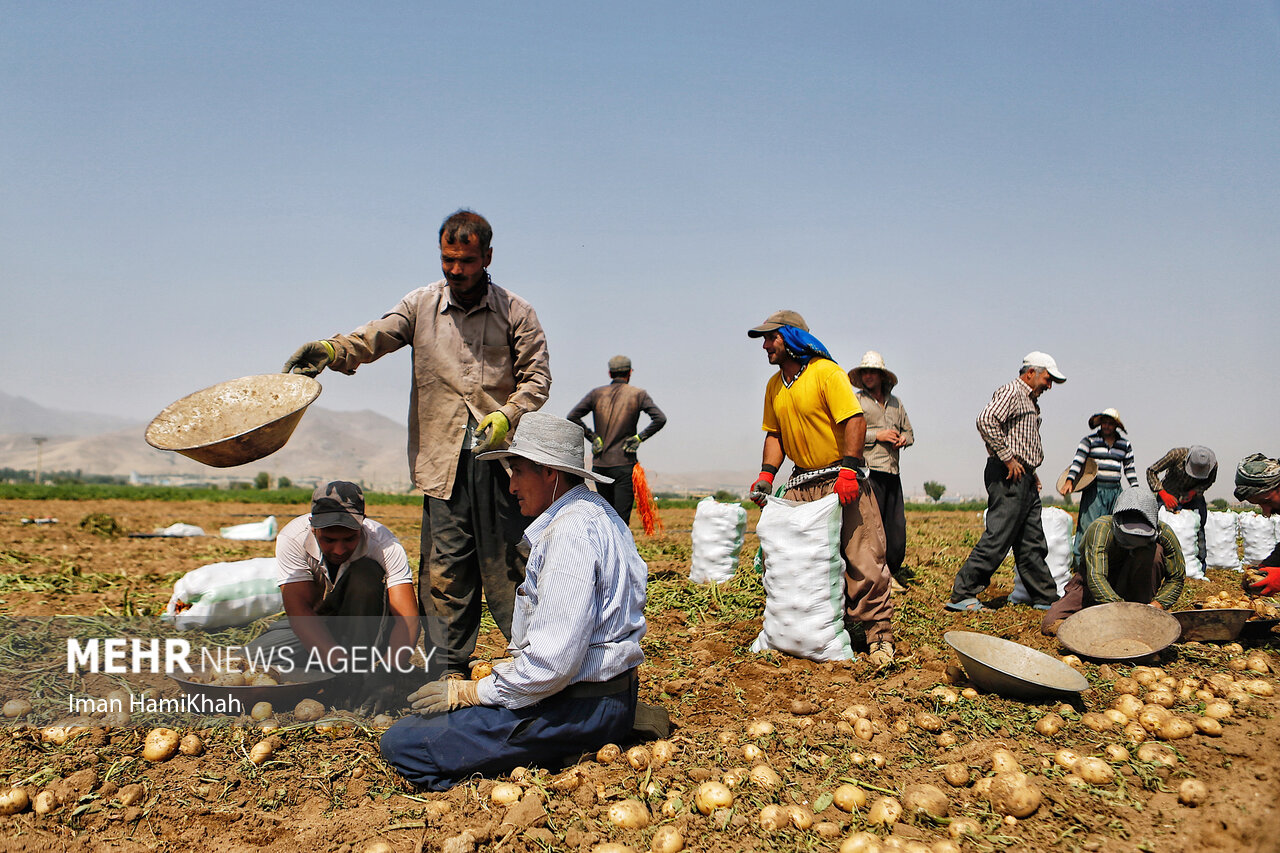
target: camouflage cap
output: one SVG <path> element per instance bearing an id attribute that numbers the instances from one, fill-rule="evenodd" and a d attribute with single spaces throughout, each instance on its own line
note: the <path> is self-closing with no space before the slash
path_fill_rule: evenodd
<path id="1" fill-rule="evenodd" d="M 1280 460 L 1270 458 L 1261 453 L 1255 453 L 1246 457 L 1239 463 L 1236 474 L 1234 495 L 1236 499 L 1242 501 L 1272 491 L 1280 486 Z"/>
<path id="2" fill-rule="evenodd" d="M 324 528 L 338 526 L 359 530 L 365 517 L 365 505 L 362 490 L 357 484 L 346 481 L 333 481 L 317 487 L 313 493 L 311 507 L 311 526 L 315 528 Z"/>

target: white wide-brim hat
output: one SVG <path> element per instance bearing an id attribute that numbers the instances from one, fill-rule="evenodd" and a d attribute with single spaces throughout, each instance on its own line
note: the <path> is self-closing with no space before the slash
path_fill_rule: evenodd
<path id="1" fill-rule="evenodd" d="M 1115 408 L 1107 408 L 1089 417 L 1088 424 L 1090 428 L 1097 428 L 1100 422 L 1103 417 L 1108 417 L 1115 421 L 1120 431 L 1126 431 L 1122 420 L 1118 412 Z"/>
<path id="2" fill-rule="evenodd" d="M 507 449 L 488 451 L 478 454 L 477 459 L 486 460 L 518 456 L 540 465 L 573 474 L 602 483 L 613 483 L 614 479 L 593 473 L 585 467 L 585 435 L 582 427 L 567 420 L 543 412 L 529 412 L 521 417 L 514 432 L 514 438 Z"/>
<path id="3" fill-rule="evenodd" d="M 885 376 L 889 390 L 899 384 L 896 374 L 886 368 L 883 358 L 878 351 L 868 351 L 863 355 L 861 363 L 852 369 L 849 373 L 851 381 L 858 388 L 866 390 L 862 382 L 860 371 L 864 369 L 873 369 L 881 371 Z"/>

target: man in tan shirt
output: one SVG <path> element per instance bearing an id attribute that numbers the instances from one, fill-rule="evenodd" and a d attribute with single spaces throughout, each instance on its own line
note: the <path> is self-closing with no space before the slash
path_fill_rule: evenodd
<path id="1" fill-rule="evenodd" d="M 530 304 L 492 282 L 487 271 L 492 259 L 492 229 L 481 215 L 461 210 L 446 219 L 439 232 L 443 279 L 409 293 L 387 314 L 347 334 L 305 344 L 288 360 L 283 371 L 315 376 L 325 368 L 352 375 L 359 366 L 408 345 L 413 348 L 413 381 L 410 398 L 409 459 L 414 485 L 424 493 L 418 596 L 426 613 L 431 640 L 439 650 L 432 662 L 463 673 L 477 641 L 481 610 L 481 590 L 498 627 L 510 638 L 515 590 L 524 577 L 524 559 L 517 550 L 526 524 L 508 491 L 509 479 L 500 463 L 476 461 L 472 452 L 505 446 L 506 436 L 524 413 L 541 408 L 548 396 L 551 380 L 545 335 Z"/>

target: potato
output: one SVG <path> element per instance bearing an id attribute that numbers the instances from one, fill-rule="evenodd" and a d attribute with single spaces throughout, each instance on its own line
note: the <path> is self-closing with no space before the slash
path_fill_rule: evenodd
<path id="1" fill-rule="evenodd" d="M 1271 683 L 1263 679 L 1253 679 L 1243 683 L 1244 689 L 1249 693 L 1257 696 L 1266 697 L 1270 697 L 1274 695 L 1274 688 Z"/>
<path id="2" fill-rule="evenodd" d="M 74 738 L 88 731 L 88 727 L 80 724 L 49 725 L 41 730 L 41 740 L 61 747 Z"/>
<path id="3" fill-rule="evenodd" d="M 851 835 L 844 840 L 839 848 L 839 853 L 879 853 L 882 849 L 879 837 L 870 832 L 860 831 Z"/>
<path id="4" fill-rule="evenodd" d="M 665 825 L 658 828 L 653 835 L 650 848 L 653 853 L 678 853 L 683 849 L 685 844 L 683 836 L 678 827 L 671 825 Z"/>
<path id="5" fill-rule="evenodd" d="M 470 679 L 474 681 L 478 681 L 486 677 L 491 674 L 493 670 L 493 666 L 492 662 L 486 661 L 478 661 L 470 668 Z"/>
<path id="6" fill-rule="evenodd" d="M 628 799 L 610 804 L 607 813 L 610 823 L 623 829 L 642 829 L 648 826 L 650 822 L 650 815 L 645 805 L 636 799 Z"/>
<path id="7" fill-rule="evenodd" d="M 1130 751 L 1122 745 L 1116 744 L 1110 744 L 1105 747 L 1104 754 L 1108 760 L 1117 763 L 1124 763 L 1130 760 Z"/>
<path id="8" fill-rule="evenodd" d="M 1065 724 L 1065 720 L 1056 713 L 1050 713 L 1038 720 L 1034 727 L 1036 732 L 1046 737 L 1052 737 L 1058 734 Z"/>
<path id="9" fill-rule="evenodd" d="M 937 817 L 945 817 L 949 812 L 950 800 L 942 790 L 931 784 L 912 784 L 906 786 L 903 791 L 902 804 L 906 812 L 910 814 L 924 813 Z"/>
<path id="10" fill-rule="evenodd" d="M 1194 719 L 1193 724 L 1198 732 L 1207 736 L 1214 737 L 1221 736 L 1223 732 L 1223 728 L 1221 723 L 1218 719 L 1207 717 L 1198 717 Z"/>
<path id="11" fill-rule="evenodd" d="M 660 739 L 655 741 L 651 745 L 651 766 L 656 768 L 664 766 L 672 761 L 678 753 L 678 748 L 669 740 Z"/>
<path id="12" fill-rule="evenodd" d="M 1123 732 L 1126 738 L 1131 742 L 1136 744 L 1144 742 L 1147 738 L 1147 732 L 1138 722 L 1132 722 L 1124 726 Z"/>
<path id="13" fill-rule="evenodd" d="M 1016 772 L 1004 772 L 994 777 L 989 794 L 989 799 L 994 810 L 1001 814 L 1018 818 L 1024 818 L 1034 813 L 1038 808 L 1042 799 L 1041 791 L 1026 773 Z"/>
<path id="14" fill-rule="evenodd" d="M 977 699 L 980 695 L 976 689 L 972 687 L 966 687 L 961 690 L 961 697 L 970 700 Z"/>
<path id="15" fill-rule="evenodd" d="M 838 837 L 843 830 L 842 826 L 838 823 L 830 821 L 823 821 L 813 824 L 813 831 L 819 836 L 825 839 L 833 839 Z"/>
<path id="16" fill-rule="evenodd" d="M 189 733 L 181 738 L 178 749 L 181 754 L 189 756 L 198 756 L 203 754 L 205 750 L 204 744 L 201 738 L 197 735 L 193 733 Z"/>
<path id="17" fill-rule="evenodd" d="M 775 804 L 769 804 L 762 808 L 757 819 L 758 825 L 767 832 L 776 831 L 790 824 L 790 819 L 785 807 Z"/>
<path id="18" fill-rule="evenodd" d="M 796 804 L 792 804 L 785 807 L 788 819 L 791 825 L 795 828 L 801 830 L 807 830 L 812 827 L 814 820 L 814 816 L 811 810 L 805 806 Z"/>
<path id="19" fill-rule="evenodd" d="M 237 671 L 228 671 L 220 674 L 213 679 L 210 683 L 214 686 L 233 687 L 244 686 L 246 682 L 244 675 Z"/>
<path id="20" fill-rule="evenodd" d="M 651 761 L 651 755 L 649 749 L 643 746 L 636 746 L 627 750 L 625 756 L 628 764 L 634 769 L 640 771 L 648 768 Z"/>
<path id="21" fill-rule="evenodd" d="M 747 727 L 746 732 L 749 737 L 758 739 L 773 734 L 775 730 L 774 725 L 770 722 L 763 720 L 753 720 Z"/>
<path id="22" fill-rule="evenodd" d="M 1112 723 L 1113 727 L 1122 727 L 1130 722 L 1130 718 L 1121 711 L 1114 709 L 1107 709 L 1102 712 L 1102 716 Z"/>
<path id="23" fill-rule="evenodd" d="M 866 793 L 861 787 L 849 784 L 842 784 L 833 792 L 833 802 L 840 810 L 851 813 L 864 807 L 868 799 Z"/>
<path id="24" fill-rule="evenodd" d="M 245 676 L 245 685 L 258 687 L 275 686 L 279 684 L 278 680 L 272 676 L 264 672 L 256 672 Z"/>
<path id="25" fill-rule="evenodd" d="M 14 719 L 24 717 L 32 711 L 33 707 L 30 702 L 24 699 L 11 699 L 4 703 L 2 710 L 3 716 L 7 718 Z"/>
<path id="26" fill-rule="evenodd" d="M 1159 689 L 1148 692 L 1143 698 L 1148 705 L 1156 705 L 1167 709 L 1173 707 L 1176 703 L 1176 698 L 1173 693 L 1168 690 L 1163 689 Z"/>
<path id="27" fill-rule="evenodd" d="M 55 810 L 60 804 L 57 796 L 53 791 L 46 790 L 36 795 L 31 804 L 33 811 L 39 815 L 45 815 Z"/>
<path id="28" fill-rule="evenodd" d="M 854 721 L 854 733 L 857 738 L 866 741 L 870 741 L 874 733 L 872 721 L 866 718 L 859 718 Z"/>
<path id="29" fill-rule="evenodd" d="M 958 817 L 951 820 L 948 825 L 948 835 L 952 838 L 959 838 L 966 835 L 977 837 L 982 835 L 982 826 L 977 820 L 966 817 Z"/>
<path id="30" fill-rule="evenodd" d="M 145 797 L 145 790 L 144 786 L 138 783 L 133 783 L 120 788 L 117 794 L 117 799 L 122 807 L 127 807 L 135 805 L 142 801 Z"/>
<path id="31" fill-rule="evenodd" d="M 969 784 L 971 777 L 971 773 L 968 766 L 960 763 L 949 763 L 942 768 L 943 777 L 948 784 L 954 787 L 963 787 Z"/>
<path id="32" fill-rule="evenodd" d="M 274 717 L 274 710 L 270 702 L 262 701 L 255 704 L 250 711 L 250 717 L 254 720 L 258 722 Z"/>
<path id="33" fill-rule="evenodd" d="M 618 745 L 610 743 L 603 746 L 597 751 L 596 757 L 596 761 L 601 764 L 610 764 L 618 760 L 622 756 L 622 751 Z"/>
<path id="34" fill-rule="evenodd" d="M 726 808 L 733 804 L 733 795 L 729 787 L 719 782 L 708 781 L 699 785 L 695 792 L 695 806 L 700 813 L 707 815 L 719 808 Z"/>
<path id="35" fill-rule="evenodd" d="M 930 691 L 930 695 L 945 704 L 955 704 L 959 699 L 959 695 L 957 691 L 950 687 L 940 685 L 934 688 Z"/>
<path id="36" fill-rule="evenodd" d="M 0 815 L 11 815 L 24 811 L 30 803 L 30 798 L 25 789 L 14 787 L 0 794 Z"/>
<path id="37" fill-rule="evenodd" d="M 845 711 L 841 712 L 842 717 L 849 720 L 864 719 L 869 719 L 872 712 L 869 706 L 862 704 L 856 704 L 848 707 Z"/>
<path id="38" fill-rule="evenodd" d="M 1021 770 L 1020 765 L 1016 757 L 1009 750 L 997 748 L 993 750 L 990 755 L 993 772 L 997 774 L 1008 772 L 1016 772 Z"/>
<path id="39" fill-rule="evenodd" d="M 258 727 L 261 732 L 266 733 L 270 733 L 279 729 L 280 725 L 278 721 L 274 719 L 269 719 L 261 722 Z"/>
<path id="40" fill-rule="evenodd" d="M 1144 705 L 1136 720 L 1146 732 L 1155 734 L 1159 730 L 1164 721 L 1170 718 L 1170 712 L 1162 706 L 1154 704 Z"/>
<path id="41" fill-rule="evenodd" d="M 1100 733 L 1112 730 L 1115 726 L 1115 722 L 1103 714 L 1090 712 L 1082 715 L 1081 722 L 1084 726 L 1092 731 Z"/>
<path id="42" fill-rule="evenodd" d="M 376 728 L 389 728 L 395 721 L 395 719 L 389 715 L 384 713 L 379 713 L 372 718 L 371 723 Z"/>
<path id="43" fill-rule="evenodd" d="M 930 853 L 962 853 L 962 848 L 956 841 L 949 839 L 941 839 L 934 842 L 928 849 Z"/>
<path id="44" fill-rule="evenodd" d="M 1206 785 L 1198 779 L 1185 779 L 1180 785 L 1178 791 L 1179 802 L 1194 807 L 1202 804 L 1207 801 L 1209 793 Z"/>
<path id="45" fill-rule="evenodd" d="M 744 760 L 750 763 L 756 763 L 760 761 L 764 758 L 765 754 L 764 750 L 754 744 L 746 744 L 742 749 L 742 756 Z"/>
<path id="46" fill-rule="evenodd" d="M 903 814 L 903 805 L 894 797 L 880 797 L 873 801 L 866 816 L 868 822 L 876 825 L 891 826 L 900 820 Z"/>
<path id="47" fill-rule="evenodd" d="M 673 818 L 685 813 L 686 811 L 683 801 L 679 797 L 671 796 L 663 804 L 660 809 L 661 814 L 666 818 Z"/>
<path id="48" fill-rule="evenodd" d="M 1143 687 L 1136 679 L 1129 677 L 1120 677 L 1115 680 L 1113 687 L 1115 693 L 1119 695 L 1136 695 L 1143 692 Z"/>
<path id="49" fill-rule="evenodd" d="M 300 701 L 296 704 L 293 711 L 294 715 L 299 721 L 308 722 L 317 720 L 324 716 L 325 712 L 325 706 L 316 700 L 307 698 Z"/>
<path id="50" fill-rule="evenodd" d="M 1088 757 L 1078 760 L 1073 772 L 1090 785 L 1104 785 L 1114 782 L 1115 772 L 1105 760 L 1095 757 Z"/>
<path id="51" fill-rule="evenodd" d="M 1189 721 L 1181 717 L 1172 716 L 1162 722 L 1157 732 L 1158 737 L 1162 740 L 1169 741 L 1183 739 L 1191 736 L 1195 731 L 1195 726 Z"/>
<path id="52" fill-rule="evenodd" d="M 1131 720 L 1137 718 L 1143 707 L 1143 702 L 1134 695 L 1124 694 L 1116 697 L 1113 703 L 1112 708 L 1122 713 Z"/>
<path id="53" fill-rule="evenodd" d="M 1178 761 L 1177 755 L 1168 747 L 1163 744 L 1155 742 L 1147 742 L 1139 746 L 1136 754 L 1139 761 L 1146 763 L 1156 763 L 1171 767 L 1176 765 Z"/>
<path id="54" fill-rule="evenodd" d="M 821 706 L 809 700 L 803 699 L 795 699 L 790 704 L 789 710 L 791 714 L 799 716 L 807 716 L 815 714 L 821 710 Z"/>
<path id="55" fill-rule="evenodd" d="M 1061 749 L 1056 752 L 1053 760 L 1055 764 L 1065 769 L 1073 771 L 1076 767 L 1080 760 L 1079 756 L 1074 751 L 1067 749 Z"/>
<path id="56" fill-rule="evenodd" d="M 948 731 L 944 731 L 937 735 L 935 739 L 935 743 L 939 748 L 948 749 L 956 745 L 958 740 L 954 733 Z"/>
<path id="57" fill-rule="evenodd" d="M 911 730 L 911 721 L 904 717 L 903 717 L 893 721 L 892 728 L 895 733 L 902 735 L 908 734 Z"/>
<path id="58" fill-rule="evenodd" d="M 154 728 L 146 736 L 141 756 L 146 760 L 152 762 L 159 762 L 168 759 L 179 749 L 180 737 L 176 731 L 166 728 Z"/>
<path id="59" fill-rule="evenodd" d="M 736 745 L 738 741 L 738 736 L 735 731 L 728 729 L 724 729 L 717 733 L 716 738 L 717 742 L 723 746 L 729 746 Z"/>
<path id="60" fill-rule="evenodd" d="M 251 749 L 249 753 L 249 757 L 251 762 L 256 765 L 261 765 L 267 761 L 274 752 L 274 745 L 270 739 L 265 739 L 255 744 Z"/>
<path id="61" fill-rule="evenodd" d="M 752 783 L 758 787 L 767 790 L 771 790 L 782 786 L 782 781 L 778 774 L 770 767 L 765 764 L 757 764 L 749 771 L 749 777 Z"/>

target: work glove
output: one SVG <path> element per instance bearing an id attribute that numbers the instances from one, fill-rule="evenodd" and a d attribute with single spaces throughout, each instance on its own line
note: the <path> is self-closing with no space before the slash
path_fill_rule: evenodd
<path id="1" fill-rule="evenodd" d="M 422 686 L 408 697 L 412 710 L 421 715 L 430 715 L 448 712 L 462 708 L 481 704 L 478 695 L 477 682 L 459 678 L 447 678 L 430 682 Z"/>
<path id="2" fill-rule="evenodd" d="M 1264 574 L 1264 578 L 1246 586 L 1246 591 L 1252 595 L 1267 596 L 1274 596 L 1280 593 L 1280 566 L 1259 566 L 1254 567 L 1253 572 Z"/>
<path id="3" fill-rule="evenodd" d="M 750 488 L 749 493 L 750 499 L 758 505 L 763 507 L 765 502 L 765 498 L 772 492 L 775 471 L 762 470 L 757 479 Z"/>
<path id="4" fill-rule="evenodd" d="M 500 447 L 510 429 L 510 423 L 505 414 L 500 411 L 496 411 L 484 417 L 477 427 L 472 450 L 476 452 L 488 451 Z"/>
<path id="5" fill-rule="evenodd" d="M 592 454 L 598 456 L 603 452 L 604 444 L 601 436 L 597 435 L 591 439 Z"/>
<path id="6" fill-rule="evenodd" d="M 336 352 L 332 344 L 328 340 L 310 342 L 297 349 L 284 365 L 282 372 L 299 374 L 314 378 L 328 365 L 336 359 Z"/>
<path id="7" fill-rule="evenodd" d="M 858 469 L 863 466 L 863 459 L 856 457 L 845 457 L 840 468 L 835 485 L 834 490 L 839 499 L 840 504 L 845 505 L 857 501 L 859 496 Z"/>
<path id="8" fill-rule="evenodd" d="M 1179 502 L 1172 494 L 1162 488 L 1157 495 L 1164 505 L 1166 509 L 1172 512 L 1177 510 L 1179 506 Z"/>
<path id="9" fill-rule="evenodd" d="M 642 442 L 642 440 L 638 434 L 625 439 L 622 443 L 622 448 L 625 454 L 636 454 Z"/>

